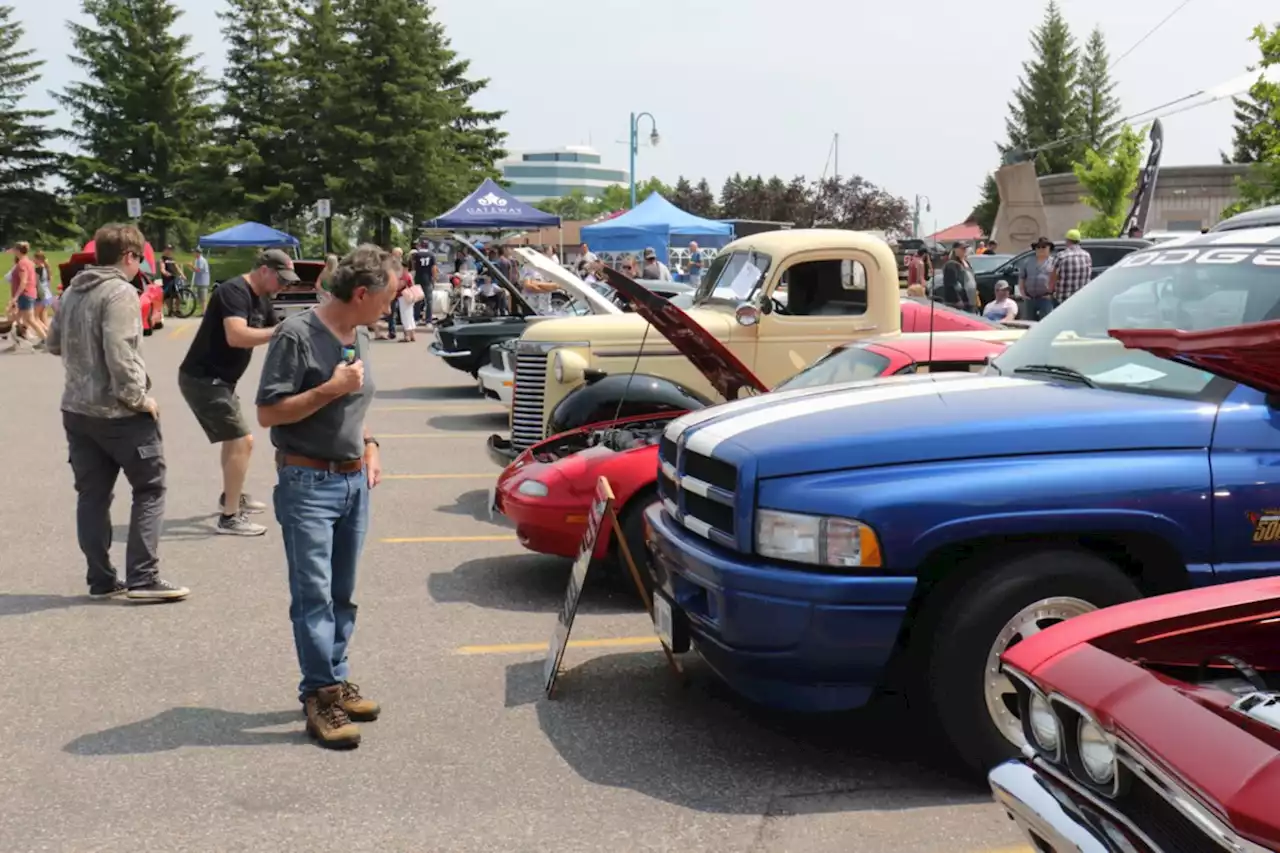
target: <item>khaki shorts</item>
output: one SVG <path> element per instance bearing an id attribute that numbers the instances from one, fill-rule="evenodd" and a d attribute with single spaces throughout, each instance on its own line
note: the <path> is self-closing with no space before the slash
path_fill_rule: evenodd
<path id="1" fill-rule="evenodd" d="M 235 393 L 234 387 L 214 380 L 194 377 L 179 370 L 179 387 L 183 396 L 211 443 L 221 443 L 238 439 L 251 434 L 242 414 L 239 399 Z"/>

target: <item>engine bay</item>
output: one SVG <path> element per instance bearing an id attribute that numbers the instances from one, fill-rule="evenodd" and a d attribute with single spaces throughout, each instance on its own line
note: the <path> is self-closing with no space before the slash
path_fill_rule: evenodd
<path id="1" fill-rule="evenodd" d="M 603 447 L 616 452 L 621 452 L 657 443 L 663 431 L 672 418 L 635 421 L 619 426 L 579 431 L 565 436 L 560 440 L 543 444 L 533 454 L 535 460 L 541 463 L 551 463 L 577 452 L 596 447 Z"/>

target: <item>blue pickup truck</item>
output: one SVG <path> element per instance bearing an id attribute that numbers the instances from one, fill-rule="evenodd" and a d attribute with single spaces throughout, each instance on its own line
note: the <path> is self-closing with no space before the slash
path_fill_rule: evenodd
<path id="1" fill-rule="evenodd" d="M 1141 596 L 1280 572 L 1280 538 L 1267 535 L 1266 520 L 1280 514 L 1280 367 L 1247 363 L 1255 350 L 1196 352 L 1133 343 L 1154 330 L 1184 330 L 1204 346 L 1218 330 L 1280 319 L 1280 227 L 1187 236 L 1130 254 L 1050 314 L 980 373 L 925 374 L 760 396 L 690 413 L 670 423 L 660 441 L 659 498 L 644 514 L 656 579 L 654 622 L 676 652 L 694 648 L 739 693 L 770 706 L 815 712 L 855 708 L 883 690 L 905 691 L 970 766 L 985 771 L 1023 743 L 1014 690 L 998 669 L 1000 653 L 1059 620 Z"/>

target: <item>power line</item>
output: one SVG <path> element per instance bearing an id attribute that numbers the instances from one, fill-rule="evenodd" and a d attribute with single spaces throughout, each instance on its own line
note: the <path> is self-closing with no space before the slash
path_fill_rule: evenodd
<path id="1" fill-rule="evenodd" d="M 1192 2 L 1192 0 L 1185 0 L 1179 5 L 1119 57 L 1111 65 L 1112 69 L 1138 48 L 1180 11 Z"/>

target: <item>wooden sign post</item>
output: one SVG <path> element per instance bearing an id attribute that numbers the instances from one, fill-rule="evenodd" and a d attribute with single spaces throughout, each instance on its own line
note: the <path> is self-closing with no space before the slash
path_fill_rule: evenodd
<path id="1" fill-rule="evenodd" d="M 554 699 L 554 689 L 578 607 L 588 571 L 598 544 L 600 533 L 606 523 L 611 528 L 621 556 L 652 621 L 653 603 L 646 589 L 629 548 L 614 507 L 615 498 L 607 478 L 602 477 L 597 481 L 596 493 L 588 512 L 586 527 L 580 549 L 573 564 L 566 593 L 548 649 L 544 673 L 545 695 Z M 676 675 L 683 676 L 683 672 L 664 641 L 662 645 L 669 666 Z"/>

